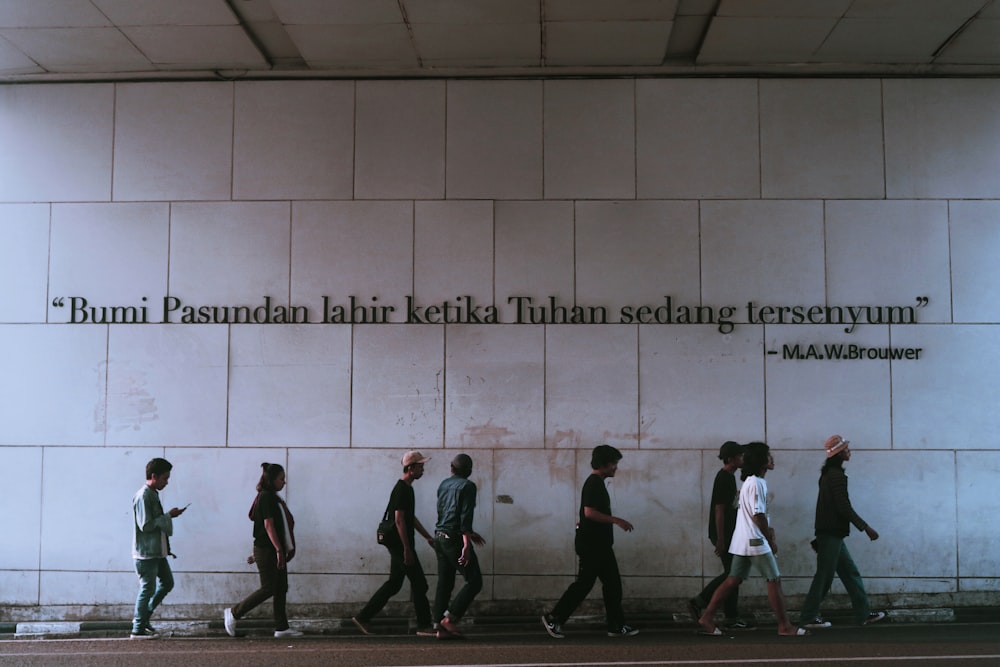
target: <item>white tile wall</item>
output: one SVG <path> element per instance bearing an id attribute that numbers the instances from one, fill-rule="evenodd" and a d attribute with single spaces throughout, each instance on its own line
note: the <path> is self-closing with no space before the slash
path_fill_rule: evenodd
<path id="1" fill-rule="evenodd" d="M 890 79 L 884 81 L 886 195 L 891 198 L 996 198 L 1000 189 L 1000 118 L 994 111 L 1000 103 L 1000 85 L 993 79 Z"/>
<path id="2" fill-rule="evenodd" d="M 0 301 L 0 322 L 24 323 L 45 321 L 47 294 L 47 280 L 50 206 L 41 204 L 2 204 L 0 208 L 0 284 L 5 285 L 3 297 Z"/>
<path id="3" fill-rule="evenodd" d="M 163 298 L 167 294 L 169 209 L 166 203 L 104 203 L 100 204 L 61 204 L 52 206 L 52 215 L 49 269 L 49 288 L 53 299 L 63 297 L 63 306 L 55 307 L 50 299 L 48 314 L 49 322 L 161 322 Z M 88 302 L 76 301 L 80 308 L 75 311 L 70 297 L 80 297 Z"/>
<path id="4" fill-rule="evenodd" d="M 519 296 L 532 298 L 532 302 L 522 301 L 520 321 L 542 323 L 544 315 L 539 310 L 533 320 L 527 306 L 542 307 L 552 310 L 548 297 L 555 297 L 557 306 L 571 307 L 574 299 L 574 244 L 573 205 L 569 202 L 497 202 L 495 209 L 495 298 L 503 322 L 516 322 L 518 315 L 517 302 L 508 303 L 508 299 Z"/>
<path id="5" fill-rule="evenodd" d="M 26 508 L 13 525 L 19 545 L 0 577 L 0 604 L 131 605 L 136 584 L 129 552 L 129 499 L 142 482 L 145 460 L 163 452 L 176 464 L 167 503 L 193 502 L 174 539 L 178 585 L 167 604 L 229 604 L 256 587 L 256 573 L 244 563 L 251 536 L 245 515 L 262 460 L 288 462 L 290 504 L 300 525 L 290 598 L 297 603 L 363 602 L 385 580 L 389 561 L 373 534 L 406 448 L 419 447 L 434 458 L 416 487 L 419 518 L 433 527 L 436 489 L 456 451 L 469 448 L 480 492 L 475 526 L 489 541 L 479 553 L 488 577 L 480 600 L 556 599 L 573 578 L 572 527 L 592 445 L 606 440 L 626 453 L 612 488 L 613 508 L 637 527 L 615 537 L 628 597 L 687 598 L 719 568 L 705 541 L 707 491 L 723 440 L 769 439 L 779 467 L 770 476 L 787 593 L 803 594 L 815 565 L 808 543 L 823 438 L 837 430 L 855 442 L 849 470 L 854 505 L 883 535 L 874 544 L 855 533 L 849 543 L 872 593 L 994 592 L 989 544 L 974 535 L 992 508 L 984 488 L 1000 426 L 989 401 L 997 394 L 996 273 L 996 82 L 985 80 L 861 80 L 347 81 L 59 85 L 0 89 L 0 144 L 19 166 L 0 187 L 0 417 L 4 452 L 24 474 L 14 485 Z M 309 309 L 309 325 L 44 325 L 48 303 L 71 290 L 117 305 L 148 296 L 151 321 L 167 289 L 193 304 L 233 305 L 270 295 Z M 435 303 L 465 295 L 500 306 L 502 322 L 515 319 L 509 295 L 532 296 L 539 307 L 606 304 L 616 319 L 622 304 L 685 308 L 712 307 L 710 325 L 405 325 L 407 294 Z M 916 326 L 747 326 L 746 302 L 778 306 L 877 303 L 908 306 L 916 296 L 930 296 Z M 781 360 L 782 346 L 813 342 L 922 348 L 919 361 Z M 358 306 L 391 305 L 390 325 L 323 326 L 323 295 L 342 306 L 354 295 Z M 936 494 L 917 522 L 898 522 L 899 498 L 923 498 L 928 487 Z M 79 521 L 74 499 L 86 497 L 107 521 L 97 528 Z M 719 332 L 718 307 L 735 306 L 732 333 Z M 420 542 L 417 549 L 433 584 L 434 552 Z M 763 595 L 763 581 L 749 581 L 743 595 Z"/>
<path id="6" fill-rule="evenodd" d="M 957 538 L 960 548 L 958 554 L 958 570 L 961 577 L 995 577 L 995 541 L 992 537 L 992 531 L 983 529 L 983 518 L 996 516 L 1000 508 L 1000 504 L 995 493 L 983 491 L 993 488 L 1000 468 L 1000 454 L 995 451 L 964 451 L 958 453 L 956 458 L 957 474 Z M 991 444 L 985 441 L 978 444 L 985 447 Z"/>
<path id="7" fill-rule="evenodd" d="M 495 452 L 494 483 L 497 498 L 504 496 L 505 502 L 495 502 L 493 507 L 494 521 L 492 529 L 496 538 L 492 547 L 496 560 L 496 573 L 504 578 L 522 573 L 524 562 L 533 562 L 532 573 L 540 575 L 571 574 L 575 572 L 574 527 L 578 519 L 579 488 L 575 473 L 577 456 L 573 450 L 546 451 L 507 450 Z M 493 502 L 491 498 L 483 498 L 479 502 Z"/>
<path id="8" fill-rule="evenodd" d="M 233 327 L 230 334 L 230 373 L 228 427 L 229 446 L 348 446 L 350 442 L 351 388 L 351 327 L 346 325 L 292 326 L 244 325 Z"/>
<path id="9" fill-rule="evenodd" d="M 630 199 L 635 197 L 635 123 L 634 82 L 629 80 L 549 80 L 544 82 L 544 194 L 546 199 Z"/>
<path id="10" fill-rule="evenodd" d="M 920 363 L 895 363 L 892 370 L 893 383 L 892 404 L 894 449 L 981 449 L 984 443 L 996 442 L 1000 436 L 1000 414 L 994 409 L 983 409 L 982 401 L 996 395 L 1000 387 L 1000 379 L 994 371 L 1000 359 L 1000 334 L 995 327 L 986 325 L 911 325 L 892 327 L 893 346 L 919 347 L 923 350 Z"/>
<path id="11" fill-rule="evenodd" d="M 43 453 L 40 447 L 3 447 L 2 452 L 5 467 L 14 474 L 8 475 L 8 491 L 11 499 L 16 499 L 17 510 L 10 512 L 6 531 L 8 536 L 0 546 L 0 559 L 6 570 L 35 570 L 39 564 L 40 543 L 39 530 L 42 500 L 42 469 Z"/>
<path id="12" fill-rule="evenodd" d="M 323 296 L 330 297 L 330 308 L 341 305 L 348 316 L 355 307 L 359 309 L 354 322 L 386 321 L 380 314 L 387 312 L 388 321 L 402 322 L 406 320 L 405 296 L 413 293 L 413 203 L 406 202 L 295 202 L 292 209 L 291 284 L 292 303 L 307 305 L 320 316 L 314 321 L 323 321 Z M 394 307 L 395 312 L 382 311 L 379 306 Z M 356 298 L 353 307 L 349 299 L 352 295 Z M 329 320 L 333 315 L 328 311 L 325 317 Z"/>
<path id="13" fill-rule="evenodd" d="M 235 106 L 233 160 L 233 199 L 350 199 L 353 193 L 354 114 L 354 83 L 345 81 L 257 81 L 235 83 Z"/>
<path id="14" fill-rule="evenodd" d="M 717 307 L 733 306 L 737 308 L 735 316 L 747 322 L 746 305 L 752 300 L 758 308 L 762 305 L 806 305 L 823 304 L 825 295 L 822 204 L 816 201 L 708 201 L 701 204 L 702 293 L 703 303 Z"/>
<path id="15" fill-rule="evenodd" d="M 760 82 L 761 154 L 762 195 L 766 198 L 880 198 L 884 196 L 883 173 L 881 81 L 873 79 L 849 80 L 787 80 L 767 79 Z"/>
<path id="16" fill-rule="evenodd" d="M 107 444 L 130 446 L 222 446 L 226 443 L 227 368 L 228 327 L 224 325 L 200 324 L 118 325 L 109 328 L 107 384 Z"/>
<path id="17" fill-rule="evenodd" d="M 0 180 L 0 202 L 106 201 L 111 194 L 112 144 L 115 90 L 110 84 L 66 84 L 49 86 L 0 86 L 0 155 L 16 156 L 16 168 L 4 159 L 3 176 Z"/>
<path id="18" fill-rule="evenodd" d="M 445 85 L 443 81 L 361 81 L 356 84 L 355 195 L 357 199 L 441 199 L 445 193 Z"/>
<path id="19" fill-rule="evenodd" d="M 950 266 L 947 217 L 948 211 L 946 202 L 902 201 L 838 201 L 826 203 L 826 249 L 828 296 L 831 305 L 916 306 L 918 297 L 929 297 L 928 305 L 917 309 L 918 322 L 949 322 L 951 318 Z"/>
<path id="20" fill-rule="evenodd" d="M 949 203 L 952 293 L 954 322 L 959 323 L 1000 323 L 1000 265 L 996 262 L 993 250 L 1000 242 L 1000 201 L 955 201 Z"/>
<path id="21" fill-rule="evenodd" d="M 760 163 L 758 101 L 758 83 L 754 80 L 684 80 L 643 79 L 636 81 L 636 163 L 637 197 L 674 199 L 755 198 L 760 196 Z"/>
<path id="22" fill-rule="evenodd" d="M 638 421 L 638 327 L 621 325 L 603 326 L 550 326 L 545 330 L 545 447 L 585 449 L 604 443 L 620 448 L 636 448 L 639 444 Z"/>
<path id="23" fill-rule="evenodd" d="M 0 445 L 40 446 L 53 443 L 98 446 L 104 444 L 108 330 L 105 326 L 53 327 L 43 325 L 7 325 L 0 328 L 0 368 L 5 369 L 0 376 L 0 421 L 6 425 L 0 434 Z"/>
<path id="24" fill-rule="evenodd" d="M 265 202 L 235 203 L 180 203 L 171 205 L 170 245 L 170 295 L 191 306 L 251 306 L 255 308 L 265 304 L 265 297 L 272 297 L 274 305 L 288 305 L 289 281 L 290 207 L 287 202 Z M 179 310 L 170 317 L 173 322 L 183 321 L 183 311 Z"/>
<path id="25" fill-rule="evenodd" d="M 696 202 L 634 201 L 614 202 L 581 202 L 576 205 L 576 283 L 578 304 L 605 306 L 609 311 L 609 322 L 627 321 L 619 315 L 621 306 L 632 306 L 632 312 L 641 305 L 661 306 L 667 294 L 682 299 L 697 299 L 699 287 L 698 211 Z"/>
<path id="26" fill-rule="evenodd" d="M 417 303 L 424 305 L 440 305 L 447 300 L 451 305 L 468 304 L 457 297 L 471 296 L 475 304 L 486 306 L 494 305 L 493 283 L 494 271 L 494 245 L 493 204 L 487 201 L 430 201 L 414 203 L 413 277 L 413 293 Z"/>
<path id="27" fill-rule="evenodd" d="M 352 447 L 440 447 L 443 442 L 445 396 L 444 387 L 444 328 L 439 326 L 395 325 L 371 325 L 354 326 L 352 410 Z"/>
<path id="28" fill-rule="evenodd" d="M 208 200 L 230 199 L 232 189 L 233 85 L 228 83 L 189 82 L 185 83 L 122 83 L 115 86 L 115 111 L 113 199 L 117 201 Z"/>
<path id="29" fill-rule="evenodd" d="M 872 449 L 886 449 L 892 447 L 891 394 L 890 360 L 847 359 L 853 345 L 860 352 L 860 348 L 887 348 L 890 344 L 889 328 L 881 326 L 858 327 L 853 334 L 846 334 L 840 325 L 774 325 L 765 328 L 767 441 L 771 446 L 786 449 L 812 449 L 823 443 L 831 434 L 839 433 L 861 447 Z M 831 359 L 828 347 L 834 346 L 846 356 L 840 360 Z M 920 364 L 924 362 L 900 360 L 894 365 Z M 808 358 L 785 358 L 785 351 Z"/>
<path id="30" fill-rule="evenodd" d="M 474 198 L 518 199 L 541 199 L 543 186 L 542 131 L 542 81 L 450 81 L 447 88 L 447 196 L 451 199 Z"/>
<path id="31" fill-rule="evenodd" d="M 640 448 L 656 449 L 712 448 L 729 439 L 745 442 L 760 437 L 764 431 L 764 384 L 761 372 L 763 361 L 761 332 L 758 328 L 742 327 L 730 334 L 721 335 L 713 325 L 648 325 L 639 328 L 639 350 Z"/>
<path id="32" fill-rule="evenodd" d="M 511 447 L 522 448 L 541 448 L 544 444 L 545 427 L 544 420 L 544 328 L 540 326 L 510 325 L 481 326 L 457 325 L 448 328 L 446 338 L 446 420 L 446 447 L 460 449 L 479 448 L 498 449 Z"/>

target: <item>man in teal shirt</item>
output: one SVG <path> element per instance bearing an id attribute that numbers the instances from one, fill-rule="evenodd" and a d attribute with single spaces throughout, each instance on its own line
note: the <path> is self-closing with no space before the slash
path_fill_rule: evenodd
<path id="1" fill-rule="evenodd" d="M 451 639 L 463 636 L 457 625 L 483 584 L 481 571 L 473 545 L 482 546 L 485 542 L 482 537 L 473 530 L 473 517 L 477 493 L 476 485 L 467 478 L 471 475 L 473 464 L 471 457 L 465 454 L 459 454 L 451 462 L 452 476 L 444 480 L 439 486 L 437 494 L 438 519 L 435 529 L 435 548 L 438 565 L 438 578 L 434 608 L 434 616 L 438 626 L 437 639 Z M 449 602 L 455 584 L 456 572 L 460 572 L 466 582 L 453 601 Z"/>

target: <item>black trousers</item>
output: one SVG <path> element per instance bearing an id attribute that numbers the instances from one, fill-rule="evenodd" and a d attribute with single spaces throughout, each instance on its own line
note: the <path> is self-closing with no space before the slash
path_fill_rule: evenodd
<path id="1" fill-rule="evenodd" d="M 408 578 L 410 582 L 412 598 L 417 618 L 417 627 L 421 629 L 431 628 L 431 618 L 430 607 L 427 595 L 428 585 L 421 563 L 414 552 L 415 561 L 411 567 L 405 565 L 402 547 L 389 549 L 389 553 L 391 558 L 389 579 L 378 589 L 358 615 L 358 618 L 364 622 L 368 622 L 383 608 L 390 598 L 401 590 L 404 580 Z"/>
<path id="2" fill-rule="evenodd" d="M 555 622 L 563 625 L 592 589 L 597 579 L 601 579 L 603 598 L 606 615 L 606 623 L 608 631 L 617 631 L 624 623 L 622 604 L 623 593 L 620 572 L 614 552 L 610 546 L 603 548 L 589 548 L 579 553 L 579 567 L 576 580 L 569 586 L 551 613 L 551 617 Z"/>

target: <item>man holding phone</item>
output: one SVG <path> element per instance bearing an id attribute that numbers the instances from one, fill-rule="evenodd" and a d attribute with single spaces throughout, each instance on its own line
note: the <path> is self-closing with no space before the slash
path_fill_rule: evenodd
<path id="1" fill-rule="evenodd" d="M 170 462 L 162 458 L 154 458 L 146 464 L 146 482 L 133 497 L 133 531 L 132 552 L 140 585 L 136 603 L 130 639 L 154 639 L 159 637 L 148 621 L 152 613 L 174 586 L 174 581 L 167 557 L 170 553 L 169 537 L 173 532 L 172 522 L 187 509 L 175 507 L 164 513 L 158 494 L 168 485 L 172 467 Z"/>

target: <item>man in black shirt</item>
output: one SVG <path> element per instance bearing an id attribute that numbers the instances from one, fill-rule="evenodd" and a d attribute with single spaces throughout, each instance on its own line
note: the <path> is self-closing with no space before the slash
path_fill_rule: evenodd
<path id="1" fill-rule="evenodd" d="M 736 523 L 737 509 L 737 488 L 734 475 L 743 465 L 743 446 L 733 441 L 726 441 L 720 449 L 719 458 L 724 464 L 715 477 L 712 491 L 708 523 L 708 537 L 714 548 L 714 552 L 720 559 L 724 568 L 723 572 L 707 584 L 699 594 L 688 601 L 688 611 L 696 623 L 716 590 L 728 576 L 732 565 L 732 555 L 728 551 Z M 724 605 L 727 629 L 749 629 L 754 627 L 749 623 L 740 619 L 738 612 L 738 589 L 726 599 Z"/>
<path id="2" fill-rule="evenodd" d="M 579 558 L 579 568 L 576 580 L 567 589 L 551 613 L 542 616 L 542 623 L 549 635 L 558 639 L 564 638 L 561 627 L 589 593 L 598 578 L 602 583 L 608 637 L 624 637 L 637 635 L 639 631 L 624 623 L 621 576 L 613 549 L 613 526 L 617 525 L 627 532 L 633 531 L 633 525 L 624 519 L 612 515 L 609 495 L 604 480 L 615 476 L 622 454 L 616 448 L 603 444 L 594 448 L 591 459 L 592 474 L 588 477 L 583 487 L 574 548 Z"/>
<path id="3" fill-rule="evenodd" d="M 391 558 L 389 579 L 378 589 L 358 615 L 351 618 L 353 623 L 364 634 L 371 634 L 370 621 L 402 587 L 404 578 L 409 578 L 417 620 L 417 635 L 433 636 L 430 606 L 427 596 L 428 586 L 424 572 L 414 549 L 414 531 L 418 531 L 433 548 L 434 540 L 415 516 L 415 496 L 412 486 L 413 482 L 423 476 L 425 463 L 430 459 L 417 451 L 409 451 L 402 457 L 403 474 L 392 490 L 386 512 L 387 516 L 393 518 L 400 540 L 386 542 Z"/>

